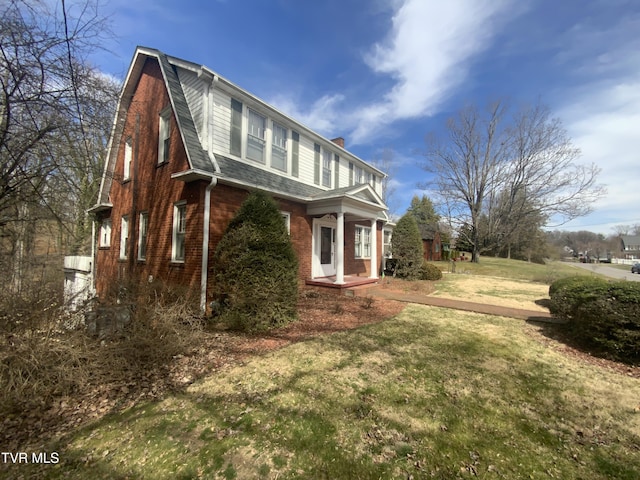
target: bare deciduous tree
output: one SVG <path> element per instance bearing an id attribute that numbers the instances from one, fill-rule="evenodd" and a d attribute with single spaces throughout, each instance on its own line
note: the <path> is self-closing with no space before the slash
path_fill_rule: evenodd
<path id="1" fill-rule="evenodd" d="M 423 186 L 427 188 L 434 188 L 445 204 L 450 217 L 460 219 L 460 225 L 467 224 L 470 228 L 470 242 L 472 246 L 472 260 L 477 261 L 480 253 L 479 222 L 486 199 L 499 188 L 507 157 L 507 150 L 503 135 L 499 128 L 506 109 L 498 102 L 490 106 L 486 113 L 481 113 L 474 105 L 461 110 L 455 119 L 450 119 L 447 124 L 448 138 L 445 143 L 433 135 L 428 138 L 427 162 L 423 164 L 423 168 L 434 175 L 433 181 Z"/>
<path id="2" fill-rule="evenodd" d="M 97 2 L 90 0 L 72 5 L 61 3 L 52 4 L 35 0 L 10 0 L 0 5 L 0 223 L 4 237 L 11 239 L 10 245 L 3 244 L 4 254 L 8 248 L 13 264 L 14 284 L 18 290 L 24 273 L 21 264 L 28 252 L 28 232 L 33 232 L 38 221 L 44 218 L 54 220 L 72 231 L 75 227 L 67 225 L 67 218 L 73 209 L 58 200 L 78 198 L 82 189 L 91 191 L 93 179 L 88 172 L 101 157 L 92 141 L 96 131 L 92 122 L 95 113 L 109 111 L 97 105 L 109 90 L 98 74 L 84 61 L 89 51 L 99 47 L 102 38 L 108 30 L 106 21 L 98 16 Z M 76 161 L 74 166 L 69 163 L 71 151 Z"/>
<path id="3" fill-rule="evenodd" d="M 604 194 L 604 189 L 596 183 L 599 170 L 595 165 L 582 165 L 576 162 L 580 153 L 572 144 L 560 121 L 552 117 L 548 108 L 540 105 L 524 108 L 508 117 L 506 106 L 499 102 L 494 104 L 484 113 L 473 107 L 468 107 L 448 123 L 448 138 L 445 143 L 431 138 L 424 168 L 435 176 L 428 184 L 434 185 L 454 218 L 471 226 L 472 261 L 477 261 L 483 248 L 496 248 L 495 242 L 505 243 L 512 242 L 522 232 L 522 225 L 552 221 L 561 224 L 590 212 L 594 201 Z M 482 232 L 480 226 L 481 217 L 483 222 Z"/>

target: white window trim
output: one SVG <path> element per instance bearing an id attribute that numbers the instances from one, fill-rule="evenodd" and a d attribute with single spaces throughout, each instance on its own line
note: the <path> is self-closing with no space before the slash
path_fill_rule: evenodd
<path id="1" fill-rule="evenodd" d="M 383 230 L 383 255 L 387 258 L 392 258 L 392 243 L 393 231 L 391 230 Z M 385 237 L 388 232 L 389 236 L 389 242 L 385 244 Z M 387 245 L 389 254 L 388 256 L 384 255 L 387 250 Z"/>
<path id="2" fill-rule="evenodd" d="M 139 219 L 139 224 L 138 247 L 138 260 L 142 261 L 146 261 L 146 251 L 148 236 L 148 225 L 149 219 L 148 212 L 140 212 Z M 143 218 L 145 218 L 144 227 L 143 229 Z"/>
<path id="3" fill-rule="evenodd" d="M 280 212 L 284 220 L 288 235 L 289 234 L 290 236 L 290 228 L 291 212 L 281 211 Z"/>
<path id="4" fill-rule="evenodd" d="M 160 112 L 159 119 L 159 132 L 158 155 L 158 164 L 162 164 L 168 162 L 168 158 L 169 152 L 165 152 L 165 140 L 168 139 L 170 140 L 171 134 L 171 126 L 170 122 L 171 116 L 171 106 L 169 105 Z M 170 141 L 169 143 L 169 150 L 170 148 Z M 167 157 L 165 160 L 165 156 Z"/>
<path id="5" fill-rule="evenodd" d="M 123 180 L 129 180 L 131 175 L 132 153 L 132 138 L 128 137 L 125 142 L 124 158 L 123 173 Z"/>
<path id="6" fill-rule="evenodd" d="M 128 257 L 129 228 L 129 217 L 126 215 L 121 218 L 120 244 L 119 258 L 122 260 L 126 260 Z"/>
<path id="7" fill-rule="evenodd" d="M 359 185 L 364 183 L 364 170 L 361 166 L 355 165 L 354 166 L 354 185 Z"/>
<path id="8" fill-rule="evenodd" d="M 181 259 L 178 255 L 178 247 L 177 243 L 180 235 L 186 238 L 186 201 L 182 201 L 174 204 L 173 215 L 172 240 L 172 246 L 171 261 L 174 263 L 184 263 L 186 255 L 186 248 Z M 182 207 L 184 207 L 185 222 L 185 232 L 179 232 L 179 212 Z M 186 239 L 183 238 L 183 245 L 186 245 Z"/>
<path id="9" fill-rule="evenodd" d="M 267 149 L 268 135 L 268 116 L 265 115 L 257 110 L 247 106 L 246 111 L 246 117 L 245 142 L 245 158 L 263 165 L 267 165 L 267 155 L 268 147 Z M 249 128 L 250 124 L 249 119 L 252 112 L 256 115 L 264 119 L 264 124 L 263 131 L 264 129 L 263 137 L 261 138 L 249 132 Z M 249 148 L 249 138 L 251 137 L 262 143 L 262 159 L 260 160 L 252 158 L 248 156 Z"/>
<path id="10" fill-rule="evenodd" d="M 270 164 L 272 168 L 276 170 L 281 172 L 288 173 L 289 165 L 289 140 L 290 130 L 282 124 L 271 119 L 270 125 L 271 123 L 270 136 L 270 143 L 271 147 L 270 152 Z M 273 165 L 273 152 L 275 149 L 284 150 L 284 169 Z M 285 133 L 284 138 L 284 147 L 274 144 L 276 126 L 277 126 L 283 129 Z"/>
<path id="11" fill-rule="evenodd" d="M 333 152 L 330 150 L 322 147 L 320 162 L 320 183 L 322 187 L 332 188 L 333 172 L 332 166 L 333 162 Z M 328 158 L 328 168 L 325 167 L 325 158 Z M 327 177 L 328 179 L 328 184 L 324 182 Z M 329 172 L 328 173 L 329 176 L 325 177 L 325 173 Z"/>
<path id="12" fill-rule="evenodd" d="M 104 219 L 100 227 L 100 247 L 111 247 L 111 241 L 112 223 L 111 219 Z"/>
<path id="13" fill-rule="evenodd" d="M 357 225 L 355 226 L 354 241 L 354 258 L 359 259 L 371 259 L 371 227 Z M 360 247 L 360 256 L 358 256 L 358 247 Z M 368 234 L 368 243 L 364 241 L 367 237 Z M 368 244 L 368 256 L 366 249 Z M 357 231 L 360 230 L 360 233 Z"/>

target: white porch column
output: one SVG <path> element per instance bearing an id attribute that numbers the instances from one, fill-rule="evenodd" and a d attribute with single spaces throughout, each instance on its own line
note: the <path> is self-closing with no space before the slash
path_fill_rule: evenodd
<path id="1" fill-rule="evenodd" d="M 344 284 L 344 216 L 344 212 L 337 212 L 336 241 L 336 279 L 335 284 Z"/>
<path id="2" fill-rule="evenodd" d="M 371 219 L 371 237 L 370 241 L 371 253 L 370 260 L 371 258 L 370 273 L 370 277 L 368 278 L 377 279 L 378 277 L 378 271 L 377 248 L 377 219 Z"/>

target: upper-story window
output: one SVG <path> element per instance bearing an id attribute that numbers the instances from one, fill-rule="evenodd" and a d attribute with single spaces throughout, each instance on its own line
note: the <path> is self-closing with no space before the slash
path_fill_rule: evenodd
<path id="1" fill-rule="evenodd" d="M 331 175 L 332 155 L 330 151 L 323 149 L 322 176 L 322 185 L 327 187 L 331 187 Z"/>
<path id="2" fill-rule="evenodd" d="M 131 137 L 128 137 L 125 142 L 124 157 L 123 180 L 130 180 L 130 175 L 132 159 L 132 141 Z"/>
<path id="3" fill-rule="evenodd" d="M 287 171 L 287 129 L 275 122 L 273 122 L 272 139 L 272 144 L 271 163 L 272 167 L 282 171 Z"/>
<path id="4" fill-rule="evenodd" d="M 170 141 L 170 122 L 171 108 L 166 108 L 160 113 L 159 130 L 159 138 L 158 163 L 164 163 L 169 161 Z"/>
<path id="5" fill-rule="evenodd" d="M 266 119 L 265 117 L 250 109 L 248 109 L 248 121 L 247 144 L 247 158 L 263 163 L 264 161 Z"/>
<path id="6" fill-rule="evenodd" d="M 354 184 L 363 184 L 364 182 L 364 171 L 361 167 L 355 166 L 354 169 Z"/>

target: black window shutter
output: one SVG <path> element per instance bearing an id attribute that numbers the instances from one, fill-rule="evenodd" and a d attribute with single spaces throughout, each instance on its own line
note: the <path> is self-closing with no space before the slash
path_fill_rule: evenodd
<path id="1" fill-rule="evenodd" d="M 292 150 L 292 176 L 297 177 L 299 176 L 299 136 L 298 132 L 292 131 L 292 139 L 293 143 Z"/>
<path id="2" fill-rule="evenodd" d="M 318 144 L 314 144 L 314 183 L 318 185 L 319 185 L 320 181 L 320 145 Z"/>
<path id="3" fill-rule="evenodd" d="M 230 141 L 230 153 L 234 155 L 241 156 L 242 129 L 242 103 L 235 99 L 231 99 L 231 118 Z"/>

